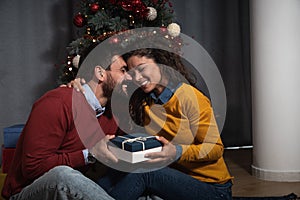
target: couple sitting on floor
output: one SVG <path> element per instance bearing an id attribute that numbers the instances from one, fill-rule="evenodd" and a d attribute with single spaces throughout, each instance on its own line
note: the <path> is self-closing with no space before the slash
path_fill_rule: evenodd
<path id="1" fill-rule="evenodd" d="M 188 71 L 182 63 L 179 55 L 158 49 L 145 48 L 134 50 L 121 56 L 114 56 L 108 68 L 104 69 L 99 65 L 93 66 L 89 76 L 83 76 L 88 83 L 83 84 L 84 93 L 74 91 L 68 87 L 60 87 L 48 92 L 35 102 L 25 126 L 19 138 L 11 168 L 8 173 L 2 192 L 3 196 L 8 199 L 123 199 L 137 199 L 142 196 L 149 195 L 154 195 L 163 199 L 231 199 L 232 177 L 229 173 L 223 158 L 224 149 L 209 99 L 196 89 Z M 150 153 L 145 155 L 149 159 L 133 170 L 124 171 L 120 168 L 121 162 L 108 150 L 107 142 L 117 134 L 141 129 L 150 135 L 158 135 L 157 139 L 164 145 L 161 152 Z M 127 98 L 129 103 L 128 107 L 124 103 L 112 104 L 112 94 L 116 91 L 125 91 L 128 96 L 121 94 L 119 100 Z M 92 170 L 99 170 L 103 172 L 100 176 L 93 180 L 87 177 Z M 128 83 L 127 89 L 122 83 Z M 131 123 L 127 122 L 129 114 Z M 127 128 L 127 124 L 134 125 Z M 130 83 L 136 84 L 134 88 Z M 114 114 L 115 109 L 118 113 Z"/>

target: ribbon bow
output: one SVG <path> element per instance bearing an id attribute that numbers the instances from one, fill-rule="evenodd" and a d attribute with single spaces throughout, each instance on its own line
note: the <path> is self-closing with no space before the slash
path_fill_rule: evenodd
<path id="1" fill-rule="evenodd" d="M 124 136 L 119 136 L 119 137 L 127 139 L 123 141 L 122 144 L 122 149 L 126 148 L 125 147 L 125 143 L 127 143 L 140 142 L 142 145 L 143 150 L 145 150 L 145 146 L 144 142 L 148 140 L 146 139 L 155 138 L 155 136 L 141 137 L 132 138 L 128 138 Z"/>

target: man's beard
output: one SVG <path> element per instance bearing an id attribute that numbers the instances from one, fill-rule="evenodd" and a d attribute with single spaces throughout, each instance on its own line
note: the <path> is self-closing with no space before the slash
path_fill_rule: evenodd
<path id="1" fill-rule="evenodd" d="M 113 79 L 110 73 L 107 73 L 107 79 L 104 83 L 103 81 L 103 93 L 104 97 L 106 97 L 110 99 L 112 95 L 112 93 L 115 87 L 116 83 Z"/>

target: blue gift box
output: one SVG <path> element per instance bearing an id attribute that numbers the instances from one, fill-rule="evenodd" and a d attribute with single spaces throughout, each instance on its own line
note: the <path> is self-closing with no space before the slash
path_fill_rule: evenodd
<path id="1" fill-rule="evenodd" d="M 162 143 L 158 140 L 157 140 L 155 136 L 147 136 L 141 135 L 143 136 L 135 135 L 125 135 L 123 136 L 118 136 L 110 140 L 113 144 L 122 149 L 128 151 L 132 152 L 143 151 L 149 149 L 158 147 L 162 146 Z"/>
<path id="2" fill-rule="evenodd" d="M 4 143 L 4 147 L 7 148 L 15 148 L 20 135 L 23 129 L 24 125 L 25 124 L 17 124 L 15 125 L 11 125 L 13 126 L 6 127 L 3 129 Z"/>
<path id="3" fill-rule="evenodd" d="M 130 135 L 118 136 L 110 140 L 109 146 L 109 150 L 119 159 L 130 163 L 136 163 L 145 161 L 150 159 L 144 156 L 146 153 L 159 152 L 162 150 L 162 143 L 158 140 L 157 140 L 155 136 L 143 135 L 133 134 L 135 135 Z"/>

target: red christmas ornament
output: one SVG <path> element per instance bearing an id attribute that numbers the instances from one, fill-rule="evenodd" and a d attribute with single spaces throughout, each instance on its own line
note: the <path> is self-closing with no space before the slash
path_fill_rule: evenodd
<path id="1" fill-rule="evenodd" d="M 78 27 L 83 27 L 85 23 L 84 16 L 80 13 L 79 13 L 75 15 L 73 19 L 73 23 Z"/>
<path id="2" fill-rule="evenodd" d="M 96 12 L 98 11 L 100 7 L 98 3 L 92 3 L 90 6 L 90 10 L 95 13 Z"/>
<path id="3" fill-rule="evenodd" d="M 135 17 L 142 18 L 146 16 L 147 16 L 148 10 L 146 5 L 140 0 L 122 0 L 120 3 L 122 8 L 126 11 L 130 11 L 134 13 Z"/>
<path id="4" fill-rule="evenodd" d="M 133 0 L 132 3 L 134 5 L 142 4 L 141 0 Z"/>
<path id="5" fill-rule="evenodd" d="M 126 11 L 132 11 L 133 9 L 133 7 L 131 3 L 130 2 L 122 1 L 121 4 L 122 8 Z"/>
<path id="6" fill-rule="evenodd" d="M 133 2 L 133 7 L 135 8 L 134 12 L 135 12 L 137 17 L 143 18 L 147 16 L 148 12 L 148 9 L 146 5 L 142 2 L 138 0 L 134 1 Z"/>

